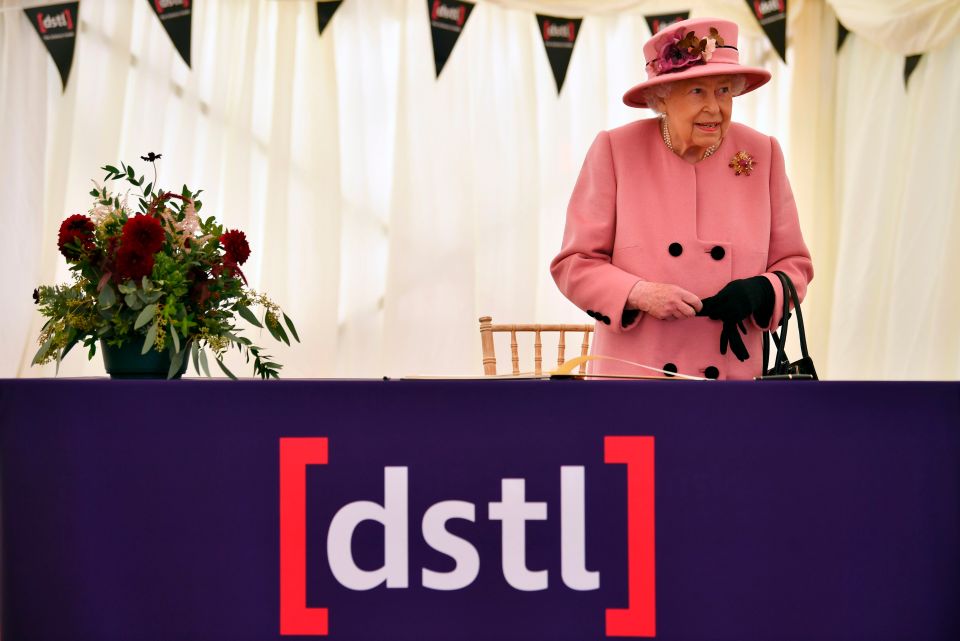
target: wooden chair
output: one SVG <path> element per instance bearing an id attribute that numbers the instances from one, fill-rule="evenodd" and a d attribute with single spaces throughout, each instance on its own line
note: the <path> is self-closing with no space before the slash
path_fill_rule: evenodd
<path id="1" fill-rule="evenodd" d="M 498 332 L 509 332 L 511 341 L 512 375 L 520 375 L 517 333 L 534 333 L 534 373 L 538 375 L 542 374 L 542 350 L 541 333 L 546 332 L 559 332 L 557 348 L 557 365 L 562 365 L 565 360 L 565 333 L 583 333 L 580 348 L 580 356 L 586 356 L 589 350 L 591 334 L 595 327 L 591 324 L 511 324 L 493 325 L 491 316 L 484 316 L 479 319 L 482 346 L 484 375 L 497 375 L 496 358 L 493 333 Z M 585 364 L 580 364 L 579 373 L 585 373 Z"/>

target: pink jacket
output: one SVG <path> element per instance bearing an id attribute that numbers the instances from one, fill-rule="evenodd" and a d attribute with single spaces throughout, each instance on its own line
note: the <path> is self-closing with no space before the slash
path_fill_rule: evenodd
<path id="1" fill-rule="evenodd" d="M 781 270 L 791 277 L 802 300 L 813 273 L 812 262 L 800 230 L 796 206 L 785 171 L 782 152 L 776 140 L 740 124 L 732 123 L 715 154 L 695 164 L 688 164 L 665 147 L 657 119 L 645 119 L 599 134 L 590 148 L 570 200 L 561 252 L 551 262 L 551 273 L 563 294 L 598 320 L 592 352 L 692 375 L 724 379 L 749 379 L 761 373 L 761 331 L 751 317 L 743 340 L 751 357 L 741 364 L 729 349 L 724 357 L 719 352 L 721 323 L 702 317 L 680 320 L 661 321 L 641 313 L 626 326 L 621 326 L 622 312 L 633 285 L 640 279 L 677 285 L 703 298 L 716 294 L 728 281 L 764 274 L 777 292 L 771 327 L 779 323 L 783 301 L 781 284 L 772 271 Z M 603 360 L 591 362 L 593 374 L 657 374 L 634 367 Z M 755 167 L 750 174 L 737 176 L 729 163 L 738 150 L 752 155 Z"/>

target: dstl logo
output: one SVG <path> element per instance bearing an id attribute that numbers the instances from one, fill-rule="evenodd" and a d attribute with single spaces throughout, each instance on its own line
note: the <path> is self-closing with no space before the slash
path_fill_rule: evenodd
<path id="1" fill-rule="evenodd" d="M 528 592 L 548 589 L 548 570 L 531 571 L 526 564 L 526 522 L 551 519 L 554 509 L 545 502 L 527 501 L 525 479 L 508 477 L 500 480 L 500 499 L 479 508 L 475 502 L 445 499 L 428 507 L 422 516 L 420 534 L 426 544 L 454 561 L 453 569 L 441 572 L 422 567 L 418 581 L 429 590 L 452 591 L 467 588 L 478 576 L 481 560 L 476 547 L 469 541 L 450 532 L 445 525 L 454 518 L 475 522 L 479 513 L 500 524 L 502 554 L 500 563 L 504 581 L 510 589 Z M 346 503 L 336 511 L 327 528 L 326 556 L 335 581 L 348 590 L 363 591 L 383 586 L 389 589 L 406 589 L 410 584 L 408 527 L 410 522 L 407 466 L 383 467 L 383 503 L 361 500 Z M 604 464 L 626 464 L 627 478 L 627 566 L 628 608 L 605 610 L 606 636 L 648 638 L 656 635 L 654 550 L 654 438 L 643 436 L 608 436 L 604 438 Z M 280 525 L 280 635 L 329 635 L 329 609 L 306 606 L 306 542 L 307 500 L 306 474 L 308 465 L 327 465 L 330 445 L 326 437 L 279 439 Z M 585 469 L 581 465 L 560 467 L 560 562 L 562 584 L 573 591 L 590 591 L 600 589 L 601 573 L 586 568 Z M 373 570 L 358 567 L 351 550 L 354 532 L 365 520 L 381 524 L 383 532 L 383 565 Z"/>
<path id="2" fill-rule="evenodd" d="M 771 14 L 785 12 L 785 8 L 783 0 L 754 0 L 753 6 L 754 4 L 755 13 L 758 19 L 761 19 Z"/>
<path id="3" fill-rule="evenodd" d="M 184 9 L 188 9 L 190 5 L 190 0 L 154 0 L 154 6 L 157 13 L 161 14 L 166 10 L 175 7 L 181 7 Z"/>
<path id="4" fill-rule="evenodd" d="M 444 4 L 441 0 L 434 0 L 431 11 L 431 20 L 444 19 L 453 22 L 462 27 L 466 19 L 466 7 L 462 4 L 458 6 L 452 6 Z"/>
<path id="5" fill-rule="evenodd" d="M 49 14 L 37 13 L 36 18 L 40 34 L 46 34 L 49 29 L 62 29 L 73 30 L 73 20 L 69 9 L 65 9 L 61 13 L 53 15 Z"/>

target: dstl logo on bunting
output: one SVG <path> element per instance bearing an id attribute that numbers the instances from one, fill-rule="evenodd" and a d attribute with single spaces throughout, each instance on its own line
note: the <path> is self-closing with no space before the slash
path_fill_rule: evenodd
<path id="1" fill-rule="evenodd" d="M 564 23 L 553 23 L 549 21 L 544 21 L 543 30 L 543 37 L 545 40 L 552 39 L 564 39 L 573 42 L 575 39 L 575 25 L 572 21 Z"/>
<path id="2" fill-rule="evenodd" d="M 456 6 L 445 5 L 441 0 L 434 0 L 431 11 L 431 20 L 434 21 L 441 19 L 447 20 L 453 22 L 462 27 L 466 19 L 466 9 L 464 5 Z"/>
<path id="3" fill-rule="evenodd" d="M 73 20 L 69 9 L 65 9 L 60 13 L 55 15 L 39 13 L 36 15 L 39 31 L 41 35 L 46 34 L 49 29 L 62 29 L 73 30 Z"/>
<path id="4" fill-rule="evenodd" d="M 761 19 L 769 15 L 776 13 L 785 13 L 785 8 L 783 0 L 754 0 L 753 4 L 757 18 Z"/>
<path id="5" fill-rule="evenodd" d="M 444 572 L 421 567 L 419 582 L 425 589 L 451 592 L 468 587 L 478 577 L 481 561 L 478 550 L 470 541 L 449 531 L 445 525 L 454 518 L 475 522 L 481 517 L 500 524 L 502 557 L 499 561 L 506 589 L 528 592 L 548 589 L 548 570 L 531 571 L 526 565 L 526 521 L 545 521 L 559 510 L 561 584 L 573 591 L 598 591 L 602 579 L 600 572 L 586 568 L 586 518 L 585 467 L 572 465 L 559 467 L 560 506 L 550 507 L 547 502 L 527 501 L 524 478 L 501 478 L 499 499 L 478 507 L 478 502 L 452 498 L 431 504 L 418 519 L 409 513 L 408 483 L 412 471 L 406 466 L 383 467 L 383 503 L 359 499 L 337 507 L 327 527 L 326 558 L 335 581 L 347 590 L 364 591 L 383 586 L 389 589 L 410 588 L 408 525 L 419 521 L 423 543 L 454 561 L 452 569 Z M 625 464 L 627 484 L 626 519 L 628 608 L 605 609 L 605 632 L 608 637 L 653 638 L 656 634 L 654 545 L 654 438 L 649 436 L 604 436 L 604 464 Z M 328 607 L 307 607 L 307 467 L 327 465 L 332 444 L 327 437 L 292 437 L 279 440 L 280 530 L 280 635 L 322 636 L 330 635 Z M 353 532 L 365 521 L 382 525 L 383 565 L 374 570 L 360 568 L 352 552 Z M 323 501 L 322 493 L 318 493 L 311 502 Z"/>
<path id="6" fill-rule="evenodd" d="M 161 14 L 166 10 L 175 7 L 181 7 L 185 9 L 189 8 L 190 4 L 190 0 L 154 0 L 154 5 L 157 13 Z"/>

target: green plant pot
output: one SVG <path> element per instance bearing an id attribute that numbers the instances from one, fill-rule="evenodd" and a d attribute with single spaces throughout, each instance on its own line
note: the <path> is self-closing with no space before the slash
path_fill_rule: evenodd
<path id="1" fill-rule="evenodd" d="M 106 370 L 112 379 L 166 379 L 171 364 L 169 351 L 158 352 L 152 349 L 145 354 L 141 354 L 142 344 L 127 342 L 119 347 L 107 345 L 102 339 L 100 345 Z M 179 379 L 186 370 L 189 358 L 184 358 L 181 366 L 172 378 Z"/>

